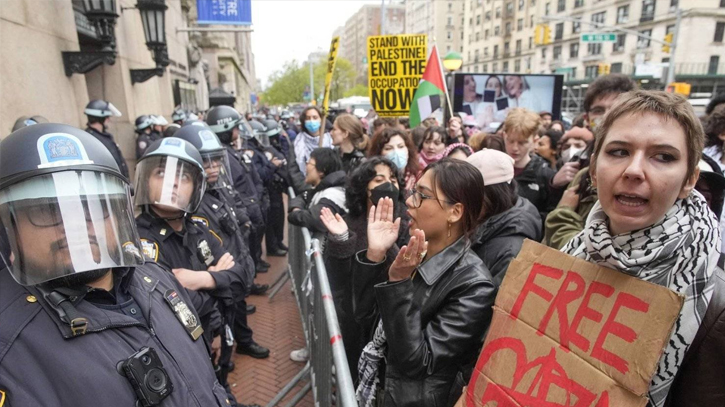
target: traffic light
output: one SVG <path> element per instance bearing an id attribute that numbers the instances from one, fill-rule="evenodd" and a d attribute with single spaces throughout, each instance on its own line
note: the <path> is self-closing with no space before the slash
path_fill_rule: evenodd
<path id="1" fill-rule="evenodd" d="M 548 24 L 538 24 L 535 28 L 534 44 L 539 45 L 547 45 L 551 43 L 551 30 Z"/>
<path id="2" fill-rule="evenodd" d="M 668 33 L 667 35 L 666 33 L 664 40 L 667 44 L 662 46 L 662 51 L 665 53 L 670 53 L 671 48 L 670 45 L 673 41 L 674 34 L 672 33 Z"/>
<path id="3" fill-rule="evenodd" d="M 606 63 L 601 63 L 599 64 L 598 65 L 598 75 L 608 75 L 610 72 L 611 65 Z"/>

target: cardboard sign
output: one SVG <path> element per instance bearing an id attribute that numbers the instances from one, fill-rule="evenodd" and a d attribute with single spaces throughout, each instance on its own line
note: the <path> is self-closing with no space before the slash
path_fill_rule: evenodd
<path id="1" fill-rule="evenodd" d="M 407 116 L 409 113 L 411 101 L 425 69 L 427 54 L 427 37 L 424 33 L 419 35 L 398 35 L 372 36 L 367 38 L 369 93 L 372 107 L 380 117 L 386 117 Z"/>
<path id="2" fill-rule="evenodd" d="M 338 36 L 332 39 L 328 56 L 327 69 L 325 79 L 325 84 L 323 104 L 323 111 L 327 113 L 329 106 L 329 99 L 332 77 L 336 61 L 339 45 L 339 41 L 340 37 Z"/>
<path id="3" fill-rule="evenodd" d="M 684 301 L 683 297 L 668 289 L 607 268 L 600 267 L 527 240 L 524 244 L 519 255 L 510 265 L 495 302 L 493 320 L 468 387 L 456 406 L 462 407 L 625 407 L 646 405 L 648 388 Z"/>

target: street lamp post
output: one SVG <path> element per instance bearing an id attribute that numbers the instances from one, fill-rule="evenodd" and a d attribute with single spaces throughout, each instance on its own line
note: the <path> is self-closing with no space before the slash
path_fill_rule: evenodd
<path id="1" fill-rule="evenodd" d="M 132 84 L 144 82 L 154 76 L 162 76 L 165 68 L 169 65 L 168 51 L 165 32 L 165 12 L 167 7 L 164 0 L 138 0 L 136 7 L 140 12 L 147 48 L 152 51 L 156 67 L 151 69 L 130 69 Z"/>
<path id="2" fill-rule="evenodd" d="M 86 51 L 66 51 L 62 52 L 62 57 L 66 76 L 70 76 L 75 73 L 79 73 L 84 74 L 103 64 L 114 65 L 116 57 L 115 30 L 115 25 L 118 15 L 116 12 L 116 0 L 83 0 L 83 7 L 85 16 L 93 24 L 100 43 L 100 50 Z"/>
<path id="3" fill-rule="evenodd" d="M 453 51 L 449 51 L 445 56 L 442 62 L 444 68 L 448 71 L 446 75 L 446 79 L 447 89 L 446 97 L 449 108 L 445 111 L 447 116 L 449 113 L 452 117 L 452 108 L 450 94 L 452 88 L 451 79 L 453 73 L 461 68 L 463 63 L 462 57 L 460 53 Z M 450 117 L 447 117 L 446 124 L 450 119 Z"/>

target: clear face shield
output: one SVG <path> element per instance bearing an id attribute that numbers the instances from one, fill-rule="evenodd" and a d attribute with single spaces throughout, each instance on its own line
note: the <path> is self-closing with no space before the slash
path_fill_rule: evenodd
<path id="1" fill-rule="evenodd" d="M 140 244 L 135 225 L 133 210 L 130 201 L 130 188 L 125 182 L 115 176 L 93 171 L 65 171 L 34 177 L 11 186 L 0 192 L 0 218 L 7 240 L 5 250 L 0 256 L 13 277 L 20 285 L 35 285 L 59 278 L 90 271 L 141 265 L 144 261 L 140 251 Z"/>
<path id="2" fill-rule="evenodd" d="M 134 202 L 136 206 L 150 205 L 167 212 L 175 213 L 179 211 L 190 213 L 196 212 L 206 187 L 205 175 L 199 167 L 184 160 L 169 156 L 151 156 L 139 161 L 136 170 L 136 192 Z"/>
<path id="3" fill-rule="evenodd" d="M 206 175 L 207 187 L 210 189 L 215 189 L 226 188 L 231 185 L 233 185 L 228 157 L 226 150 L 220 150 L 218 151 L 201 153 L 203 161 L 203 164 Z"/>

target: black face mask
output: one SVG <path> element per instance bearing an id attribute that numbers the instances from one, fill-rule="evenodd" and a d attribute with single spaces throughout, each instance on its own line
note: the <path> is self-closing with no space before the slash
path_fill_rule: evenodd
<path id="1" fill-rule="evenodd" d="M 391 182 L 386 182 L 370 190 L 371 195 L 370 199 L 373 205 L 377 205 L 380 199 L 385 197 L 389 197 L 393 202 L 395 207 L 397 207 L 397 202 L 400 194 L 399 189 L 394 186 Z"/>

